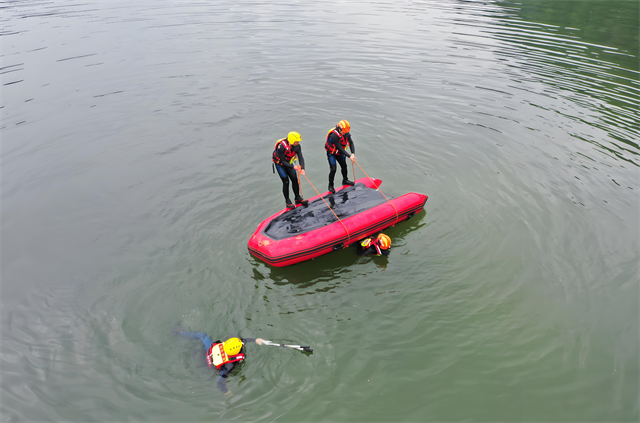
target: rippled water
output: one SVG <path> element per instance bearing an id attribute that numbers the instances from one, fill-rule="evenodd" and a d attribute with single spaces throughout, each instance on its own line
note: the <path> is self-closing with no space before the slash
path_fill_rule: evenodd
<path id="1" fill-rule="evenodd" d="M 637 1 L 507 1 L 297 2 L 58 1 L 4 1 L 2 17 L 2 372 L 1 421 L 428 421 L 637 421 L 639 417 L 638 215 L 640 114 Z M 342 118 L 351 122 L 358 160 L 368 174 L 382 180 L 384 192 L 396 196 L 413 191 L 429 195 L 424 213 L 387 231 L 393 241 L 390 258 L 357 257 L 351 248 L 288 268 L 272 268 L 250 256 L 245 244 L 258 223 L 284 206 L 279 179 L 271 171 L 270 156 L 275 140 L 292 130 L 300 131 L 309 180 L 324 191 L 328 170 L 322 142 L 327 130 Z M 250 344 L 246 363 L 228 381 L 233 397 L 224 397 L 215 386 L 217 376 L 202 365 L 197 343 L 171 337 L 176 322 L 219 338 L 233 333 L 312 345 L 313 355 Z M 304 181 L 301 190 L 308 198 L 316 192 Z"/>

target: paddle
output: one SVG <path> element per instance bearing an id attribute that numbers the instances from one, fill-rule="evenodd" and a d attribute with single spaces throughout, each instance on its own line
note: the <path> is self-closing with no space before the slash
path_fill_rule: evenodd
<path id="1" fill-rule="evenodd" d="M 295 349 L 302 351 L 311 353 L 313 351 L 309 346 L 291 345 L 280 344 L 272 342 L 267 340 L 263 340 L 261 345 L 276 346 Z"/>

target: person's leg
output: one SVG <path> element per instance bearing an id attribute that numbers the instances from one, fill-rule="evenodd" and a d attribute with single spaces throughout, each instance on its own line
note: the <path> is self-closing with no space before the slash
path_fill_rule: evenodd
<path id="1" fill-rule="evenodd" d="M 339 155 L 341 156 L 338 156 L 338 161 L 340 165 L 343 179 L 342 184 L 345 185 L 353 185 L 353 182 L 349 181 L 348 178 L 348 170 L 345 157 L 343 155 Z"/>
<path id="2" fill-rule="evenodd" d="M 287 177 L 283 178 L 281 178 L 282 184 L 283 182 L 283 187 L 282 189 L 283 195 L 287 204 L 291 202 L 289 199 L 289 178 Z"/>
<path id="3" fill-rule="evenodd" d="M 335 155 L 328 153 L 327 152 L 327 157 L 329 164 L 330 169 L 329 176 L 329 182 L 328 189 L 331 193 L 335 193 L 334 182 L 335 175 L 337 168 L 336 162 Z"/>
<path id="4" fill-rule="evenodd" d="M 191 332 L 183 331 L 179 334 L 189 339 L 200 339 L 203 343 L 207 351 L 212 346 L 213 342 L 209 336 L 206 333 L 202 332 Z"/>
<path id="5" fill-rule="evenodd" d="M 293 192 L 296 203 L 301 203 L 304 201 L 303 200 L 300 194 L 300 190 L 297 173 L 294 169 L 291 169 L 287 168 L 287 172 L 291 181 L 292 187 Z"/>
<path id="6" fill-rule="evenodd" d="M 289 176 L 286 168 L 276 164 L 276 168 L 283 185 L 283 193 L 285 200 L 286 205 L 288 206 L 293 203 L 290 201 L 289 196 Z"/>

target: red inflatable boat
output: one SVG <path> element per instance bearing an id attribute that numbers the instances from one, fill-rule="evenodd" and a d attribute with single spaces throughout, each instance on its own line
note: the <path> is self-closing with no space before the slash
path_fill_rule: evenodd
<path id="1" fill-rule="evenodd" d="M 356 181 L 355 186 L 344 186 L 337 189 L 335 194 L 327 193 L 317 196 L 310 198 L 308 206 L 299 206 L 292 210 L 285 209 L 264 220 L 257 228 L 248 242 L 249 253 L 272 266 L 281 267 L 312 259 L 347 246 L 405 220 L 422 210 L 428 196 L 416 193 L 408 193 L 396 198 L 386 197 L 377 189 L 381 183 L 380 179 L 363 178 Z"/>

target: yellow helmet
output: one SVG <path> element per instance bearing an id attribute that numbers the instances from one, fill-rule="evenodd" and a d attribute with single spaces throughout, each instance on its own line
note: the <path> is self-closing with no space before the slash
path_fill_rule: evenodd
<path id="1" fill-rule="evenodd" d="M 387 249 L 390 247 L 391 241 L 390 237 L 385 234 L 381 233 L 378 236 L 378 237 L 380 244 L 381 249 Z"/>
<path id="2" fill-rule="evenodd" d="M 224 342 L 223 345 L 224 350 L 227 355 L 230 356 L 238 354 L 241 350 L 243 345 L 242 341 L 238 338 L 237 337 L 233 337 Z"/>
<path id="3" fill-rule="evenodd" d="M 338 129 L 339 127 L 341 131 L 343 134 L 350 132 L 350 125 L 348 121 L 346 120 L 341 120 L 337 125 Z"/>
<path id="4" fill-rule="evenodd" d="M 293 131 L 288 133 L 287 139 L 290 144 L 294 144 L 296 142 L 300 142 L 301 140 L 301 135 L 298 133 Z"/>

